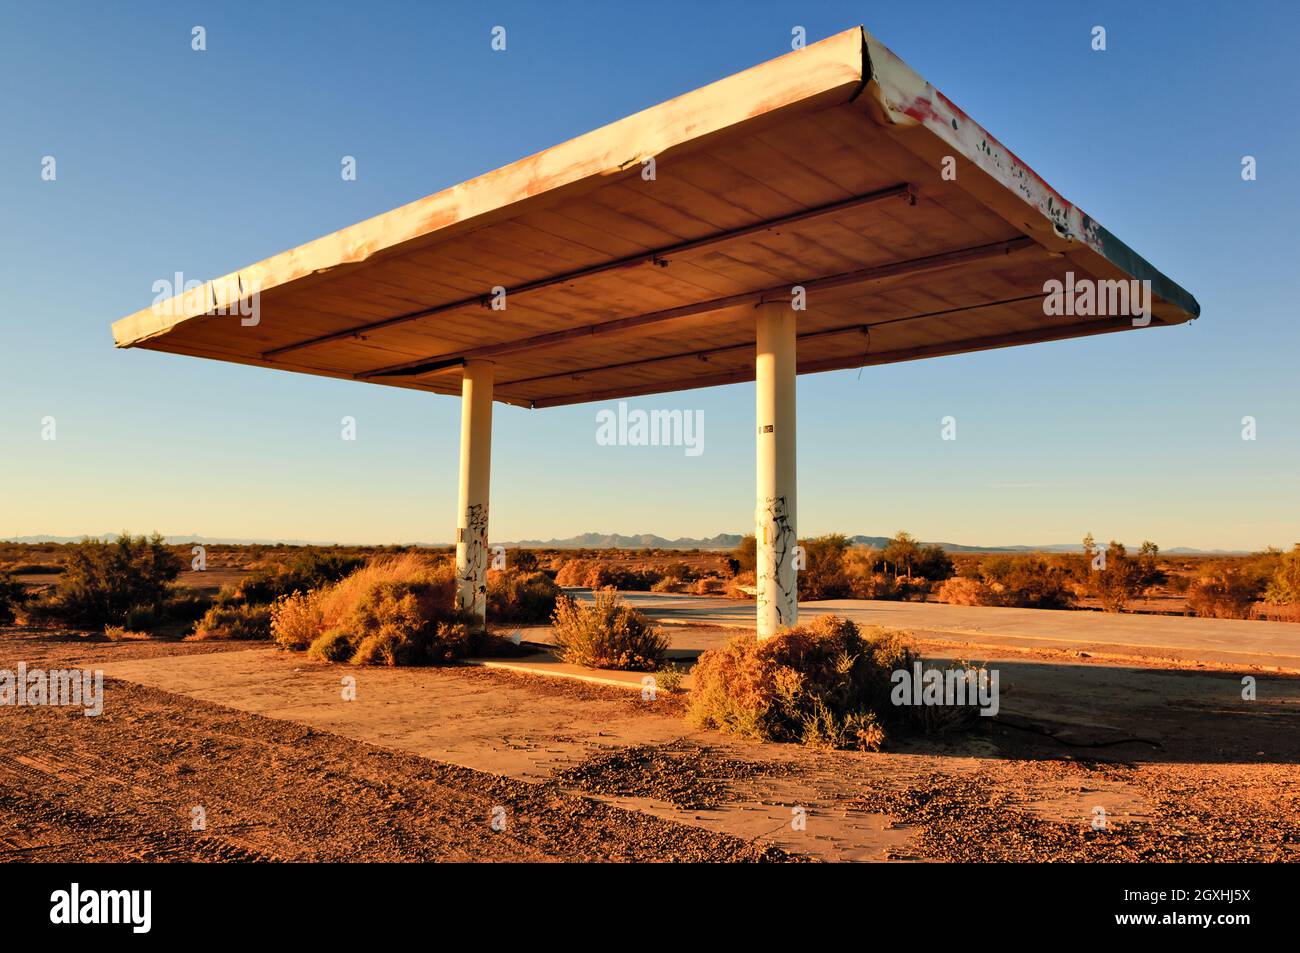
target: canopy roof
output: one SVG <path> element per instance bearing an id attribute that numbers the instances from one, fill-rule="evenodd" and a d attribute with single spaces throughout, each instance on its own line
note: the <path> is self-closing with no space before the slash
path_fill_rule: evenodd
<path id="1" fill-rule="evenodd" d="M 807 309 L 798 315 L 798 371 L 804 373 L 899 361 L 1134 328 L 1130 316 L 1046 315 L 1043 284 L 1051 279 L 1150 280 L 1154 326 L 1181 323 L 1200 313 L 1194 298 L 1056 192 L 1007 149 L 860 27 L 854 28 L 674 99 L 477 178 L 302 245 L 114 323 L 115 344 L 450 394 L 460 393 L 460 366 L 470 358 L 495 362 L 495 399 L 524 406 L 545 407 L 753 380 L 756 303 L 791 300 L 793 286 L 805 288 Z M 258 324 L 228 312 L 253 288 L 260 294 Z"/>

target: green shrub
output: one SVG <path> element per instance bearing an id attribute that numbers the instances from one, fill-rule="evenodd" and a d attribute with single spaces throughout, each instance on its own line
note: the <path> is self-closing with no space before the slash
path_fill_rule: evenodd
<path id="1" fill-rule="evenodd" d="M 226 606 L 212 606 L 198 622 L 193 634 L 188 638 L 195 641 L 206 640 L 265 640 L 271 638 L 271 606 L 230 605 Z"/>
<path id="2" fill-rule="evenodd" d="M 381 665 L 394 666 L 399 664 L 398 660 L 401 653 L 399 646 L 400 640 L 394 632 L 373 633 L 362 638 L 350 660 L 355 665 Z"/>
<path id="3" fill-rule="evenodd" d="M 661 630 L 651 625 L 643 614 L 625 603 L 611 590 L 597 591 L 593 604 L 580 604 L 565 595 L 558 598 L 553 619 L 554 637 L 562 659 L 567 662 L 597 668 L 639 671 L 655 671 L 662 663 L 669 642 Z"/>
<path id="4" fill-rule="evenodd" d="M 797 574 L 798 596 L 800 600 L 818 600 L 847 598 L 850 594 L 849 582 L 844 569 L 844 557 L 848 547 L 847 539 L 840 533 L 802 540 L 804 566 Z"/>
<path id="5" fill-rule="evenodd" d="M 657 670 L 654 676 L 656 688 L 661 689 L 669 693 L 679 692 L 682 681 L 688 672 L 687 669 L 670 662 L 664 662 Z"/>
<path id="6" fill-rule="evenodd" d="M 202 619 L 215 602 L 211 597 L 199 591 L 188 589 L 173 588 L 165 607 L 165 620 L 172 623 L 193 624 Z"/>
<path id="7" fill-rule="evenodd" d="M 974 604 L 1013 607 L 1053 609 L 1069 608 L 1073 603 L 1069 573 L 1064 569 L 1032 553 L 1014 556 L 992 555 L 981 560 L 978 568 L 984 601 Z M 1127 578 L 1127 569 L 1114 578 Z"/>
<path id="8" fill-rule="evenodd" d="M 489 572 L 487 583 L 487 619 L 493 623 L 512 624 L 545 624 L 553 614 L 560 589 L 550 577 L 540 572 L 524 572 L 517 570 Z"/>
<path id="9" fill-rule="evenodd" d="M 1268 602 L 1277 605 L 1292 605 L 1300 603 L 1300 542 L 1288 552 L 1281 554 L 1273 574 L 1267 585 L 1265 597 Z"/>
<path id="10" fill-rule="evenodd" d="M 239 582 L 231 589 L 224 589 L 217 599 L 220 603 L 270 604 L 282 597 L 295 592 L 306 592 L 338 581 L 365 565 L 365 558 L 309 548 L 287 563 L 259 570 Z"/>
<path id="11" fill-rule="evenodd" d="M 831 616 L 823 616 L 760 641 L 751 632 L 738 635 L 719 648 L 703 653 L 693 671 L 694 683 L 688 717 L 697 726 L 716 728 L 762 741 L 790 741 L 877 751 L 886 742 L 887 730 L 900 724 L 908 716 L 891 703 L 891 676 L 898 669 L 910 669 L 917 656 L 914 644 L 906 634 L 874 627 L 864 636 L 853 622 Z"/>
<path id="12" fill-rule="evenodd" d="M 124 533 L 111 543 L 88 539 L 68 547 L 65 569 L 52 593 L 37 608 L 38 615 L 72 623 L 97 626 L 126 624 L 128 629 L 138 627 L 133 623 L 128 624 L 128 616 L 133 616 L 136 622 L 147 617 L 152 625 L 165 615 L 167 603 L 172 594 L 171 584 L 181 572 L 182 562 L 164 544 L 162 536 L 132 537 Z"/>
<path id="13" fill-rule="evenodd" d="M 307 651 L 309 657 L 322 661 L 333 662 L 342 662 L 350 660 L 356 651 L 357 643 L 355 636 L 341 628 L 333 628 L 324 632 L 312 642 Z"/>

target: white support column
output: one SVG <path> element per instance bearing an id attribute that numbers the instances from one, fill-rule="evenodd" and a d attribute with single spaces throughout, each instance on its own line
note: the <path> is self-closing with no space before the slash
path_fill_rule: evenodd
<path id="1" fill-rule="evenodd" d="M 463 371 L 458 515 L 457 519 L 456 572 L 457 577 L 456 608 L 470 611 L 478 618 L 481 627 L 485 623 L 488 546 L 489 483 L 492 425 L 493 365 L 489 361 L 466 361 Z"/>
<path id="2" fill-rule="evenodd" d="M 780 629 L 797 623 L 797 584 L 794 563 L 796 538 L 796 313 L 789 302 L 764 302 L 757 306 L 756 389 L 757 455 L 757 498 L 756 521 L 757 562 L 757 631 L 759 640 L 770 637 Z"/>

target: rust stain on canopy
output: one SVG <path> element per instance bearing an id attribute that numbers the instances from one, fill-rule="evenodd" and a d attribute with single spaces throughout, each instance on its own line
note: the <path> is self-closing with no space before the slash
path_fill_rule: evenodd
<path id="1" fill-rule="evenodd" d="M 806 289 L 807 309 L 798 315 L 798 365 L 802 374 L 1131 329 L 1129 315 L 1047 315 L 1043 300 L 1046 281 L 1150 281 L 1152 326 L 1183 323 L 1200 313 L 1193 298 L 1044 182 L 1018 158 L 867 33 L 857 27 L 651 108 L 508 166 L 313 241 L 115 322 L 115 344 L 457 395 L 462 362 L 477 358 L 495 362 L 496 399 L 523 406 L 544 407 L 753 380 L 754 304 L 789 299 L 793 285 Z M 245 326 L 234 304 L 257 289 L 259 323 Z M 496 287 L 505 288 L 505 311 L 490 307 Z M 644 159 L 655 158 L 655 178 L 643 178 Z"/>

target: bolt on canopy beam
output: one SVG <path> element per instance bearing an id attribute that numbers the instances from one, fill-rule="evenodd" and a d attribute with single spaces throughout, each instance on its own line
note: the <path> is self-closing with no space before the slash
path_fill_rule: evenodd
<path id="1" fill-rule="evenodd" d="M 796 520 L 796 313 L 788 302 L 767 302 L 757 305 L 756 382 L 757 476 L 756 536 L 757 635 L 760 640 L 771 637 L 781 629 L 797 622 L 797 583 L 795 567 Z"/>
<path id="2" fill-rule="evenodd" d="M 488 523 L 494 366 L 487 361 L 468 361 L 463 368 L 459 490 L 456 544 L 456 585 L 455 608 L 473 613 L 480 628 L 485 627 L 488 550 Z"/>

